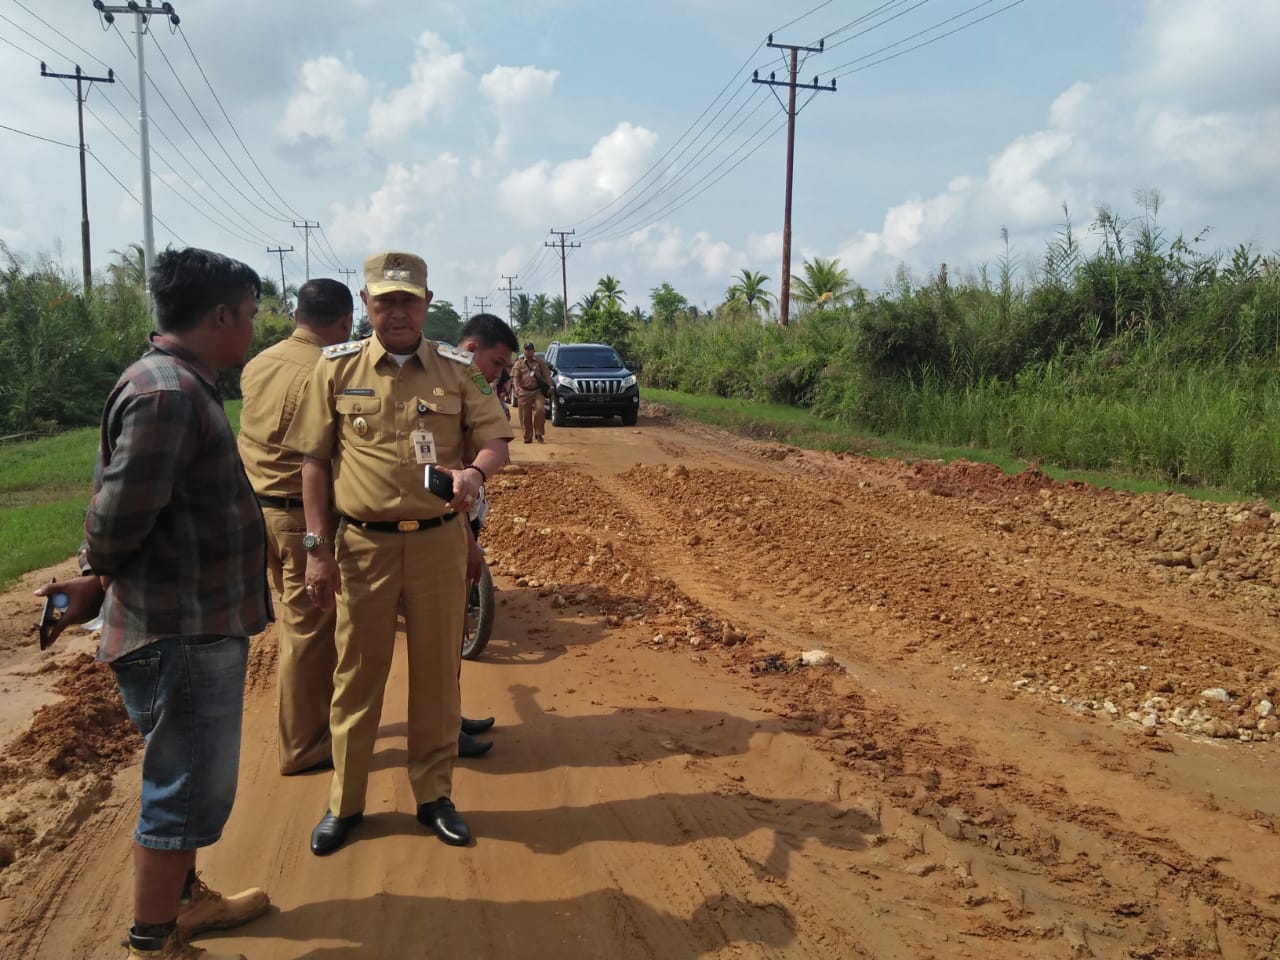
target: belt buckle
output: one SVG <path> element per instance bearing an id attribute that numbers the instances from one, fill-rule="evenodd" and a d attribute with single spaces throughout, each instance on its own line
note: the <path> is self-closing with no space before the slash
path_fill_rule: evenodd
<path id="1" fill-rule="evenodd" d="M 398 522 L 397 529 L 400 532 L 413 532 L 418 530 L 420 526 L 419 520 L 403 520 Z"/>

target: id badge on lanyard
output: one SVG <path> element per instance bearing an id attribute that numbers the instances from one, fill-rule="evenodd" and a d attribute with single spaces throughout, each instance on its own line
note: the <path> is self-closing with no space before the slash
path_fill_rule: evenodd
<path id="1" fill-rule="evenodd" d="M 422 417 L 426 412 L 426 405 L 419 401 L 418 407 L 419 418 L 418 429 L 411 434 L 411 438 L 416 461 L 420 465 L 437 463 L 437 452 L 433 433 L 425 429 Z"/>

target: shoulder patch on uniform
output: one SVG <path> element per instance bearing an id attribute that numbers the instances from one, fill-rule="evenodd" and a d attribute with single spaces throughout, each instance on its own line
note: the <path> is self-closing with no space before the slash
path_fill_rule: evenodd
<path id="1" fill-rule="evenodd" d="M 330 345 L 323 348 L 322 353 L 325 358 L 331 360 L 340 357 L 358 352 L 362 350 L 366 341 L 361 340 L 359 341 L 348 341 Z"/>
<path id="2" fill-rule="evenodd" d="M 446 358 L 465 365 L 471 364 L 473 355 L 470 351 L 466 351 L 447 343 L 439 342 L 437 345 L 437 352 L 442 356 Z"/>
<path id="3" fill-rule="evenodd" d="M 471 362 L 467 372 L 479 391 L 483 394 L 487 395 L 492 394 L 493 390 L 485 376 L 476 364 Z"/>

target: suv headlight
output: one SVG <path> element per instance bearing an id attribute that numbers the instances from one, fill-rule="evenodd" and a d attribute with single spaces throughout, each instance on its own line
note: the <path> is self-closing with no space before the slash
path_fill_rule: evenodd
<path id="1" fill-rule="evenodd" d="M 621 385 L 624 390 L 636 385 L 637 383 L 637 378 L 633 373 L 621 381 Z"/>
<path id="2" fill-rule="evenodd" d="M 562 374 L 556 374 L 554 377 L 554 381 L 557 386 L 561 386 L 567 389 L 576 391 L 576 382 L 571 378 Z"/>

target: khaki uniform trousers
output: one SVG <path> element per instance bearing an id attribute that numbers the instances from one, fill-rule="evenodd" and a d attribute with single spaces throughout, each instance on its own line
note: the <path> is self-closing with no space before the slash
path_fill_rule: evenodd
<path id="1" fill-rule="evenodd" d="M 467 545 L 464 519 L 455 517 L 438 527 L 406 533 L 369 531 L 343 521 L 339 528 L 335 550 L 343 584 L 337 599 L 337 665 L 330 716 L 334 765 L 328 810 L 337 816 L 348 816 L 363 810 L 369 774 L 395 642 L 398 609 L 403 599 L 408 667 L 408 775 L 417 804 L 451 796 L 451 783 L 461 717 L 459 675 L 465 606 Z"/>
<path id="2" fill-rule="evenodd" d="M 277 610 L 278 672 L 278 755 L 281 774 L 297 773 L 330 757 L 329 715 L 337 657 L 334 636 L 336 613 L 319 609 L 305 591 L 306 552 L 301 540 L 307 529 L 301 506 L 286 510 L 265 505 L 262 509 L 268 536 L 268 570 L 274 590 L 283 601 Z"/>
<path id="3" fill-rule="evenodd" d="M 523 434 L 523 439 L 527 442 L 532 440 L 535 435 L 540 437 L 544 435 L 545 415 L 543 397 L 539 391 L 527 394 L 517 396 L 520 422 Z"/>

